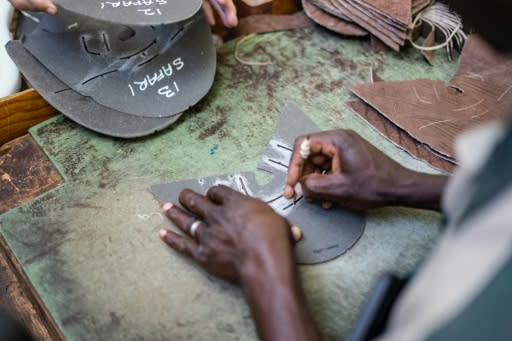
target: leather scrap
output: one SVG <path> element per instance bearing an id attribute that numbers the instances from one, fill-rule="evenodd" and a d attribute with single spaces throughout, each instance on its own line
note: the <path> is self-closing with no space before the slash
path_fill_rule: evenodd
<path id="1" fill-rule="evenodd" d="M 20 69 L 24 70 L 24 75 L 28 83 L 39 90 L 40 95 L 53 107 L 79 124 L 97 132 L 111 136 L 125 138 L 134 138 L 148 135 L 165 128 L 180 118 L 181 113 L 170 117 L 154 118 L 131 115 L 100 105 L 89 97 L 85 97 L 70 89 L 43 66 L 24 48 L 20 41 L 14 40 L 7 43 L 6 50 L 10 56 L 14 56 Z"/>
<path id="2" fill-rule="evenodd" d="M 338 0 L 307 0 L 319 8 L 328 13 L 339 18 L 348 22 L 353 22 L 352 20 L 346 13 L 343 9 L 338 9 L 334 2 Z"/>
<path id="3" fill-rule="evenodd" d="M 370 71 L 370 80 L 372 83 L 377 82 L 381 82 L 385 80 L 381 78 L 372 67 Z"/>
<path id="4" fill-rule="evenodd" d="M 422 46 L 425 47 L 431 47 L 435 45 L 435 31 L 433 28 L 428 35 L 426 37 L 423 42 Z M 433 65 L 433 63 L 435 55 L 434 51 L 424 50 L 421 51 L 422 54 L 428 62 L 429 64 Z"/>
<path id="5" fill-rule="evenodd" d="M 311 19 L 318 24 L 330 30 L 343 35 L 350 36 L 357 36 L 359 37 L 368 35 L 368 32 L 355 23 L 349 22 L 333 15 L 319 7 L 309 0 L 302 0 L 302 3 L 305 14 Z"/>
<path id="6" fill-rule="evenodd" d="M 366 121 L 382 135 L 393 143 L 399 148 L 404 150 L 417 159 L 425 161 L 434 168 L 446 173 L 452 173 L 456 166 L 455 162 L 443 158 L 430 149 L 427 145 L 420 143 L 409 135 L 406 131 L 402 130 L 371 107 L 362 101 L 357 100 L 355 101 L 350 101 L 346 103 L 351 109 L 353 111 Z"/>
<path id="7" fill-rule="evenodd" d="M 55 4 L 61 8 L 59 12 L 66 11 L 105 22 L 128 25 L 133 25 L 135 24 L 143 26 L 169 24 L 174 23 L 188 19 L 198 12 L 201 8 L 202 0 L 178 0 L 168 1 L 164 0 L 154 1 L 113 1 L 91 0 L 84 1 L 68 0 L 54 0 Z"/>
<path id="8" fill-rule="evenodd" d="M 224 38 L 225 41 L 233 39 L 242 36 L 259 33 L 264 33 L 303 28 L 314 27 L 314 22 L 304 15 L 277 15 L 263 14 L 261 15 L 254 15 L 240 19 L 239 23 L 236 28 L 234 28 L 228 32 Z"/>
<path id="9" fill-rule="evenodd" d="M 38 196 L 46 193 L 64 183 L 64 179 L 60 174 L 58 170 L 48 158 L 41 147 L 29 136 L 25 135 L 0 147 L 0 214 L 28 202 Z"/>
<path id="10" fill-rule="evenodd" d="M 283 197 L 282 192 L 283 185 L 286 181 L 288 163 L 296 136 L 320 130 L 311 119 L 305 115 L 294 102 L 289 102 L 284 109 L 273 135 L 269 142 L 257 167 L 256 172 L 246 172 L 195 179 L 185 180 L 153 185 L 150 190 L 160 202 L 179 203 L 179 193 L 185 188 L 190 188 L 199 193 L 204 193 L 213 185 L 223 184 L 246 195 L 257 198 L 267 203 L 277 213 L 287 218 L 290 223 L 301 227 L 303 238 L 294 247 L 295 261 L 300 264 L 317 264 L 333 259 L 347 252 L 359 239 L 364 232 L 365 224 L 365 217 L 360 213 L 338 207 L 328 210 L 323 209 L 320 205 L 313 205 L 308 203 L 300 196 L 293 199 L 287 199 Z M 267 183 L 260 183 L 255 179 L 258 172 L 263 173 L 270 177 Z"/>
<path id="11" fill-rule="evenodd" d="M 383 14 L 390 18 L 391 20 L 395 20 L 399 22 L 404 25 L 408 26 L 411 22 L 412 10 L 411 12 L 412 6 L 411 0 L 356 0 L 367 7 L 373 8 L 374 10 Z"/>
<path id="12" fill-rule="evenodd" d="M 411 10 L 413 15 L 417 14 L 418 13 L 429 5 L 433 1 L 431 0 L 413 0 L 412 3 L 412 8 Z"/>
<path id="13" fill-rule="evenodd" d="M 399 51 L 400 47 L 405 43 L 405 38 L 401 38 L 397 36 L 398 32 L 383 20 L 378 20 L 374 17 L 373 13 L 364 9 L 354 6 L 354 3 L 350 2 L 347 0 L 333 0 L 338 9 L 342 10 L 354 21 L 384 42 L 394 50 Z M 405 29 L 401 34 L 405 35 Z"/>
<path id="14" fill-rule="evenodd" d="M 432 2 L 429 0 L 305 0 L 315 5 L 324 11 L 343 20 L 353 22 L 369 32 L 374 37 L 381 41 L 393 50 L 398 51 L 406 42 L 408 38 L 413 15 L 422 10 Z"/>
<path id="15" fill-rule="evenodd" d="M 450 159 L 455 159 L 453 147 L 455 137 L 463 131 L 491 120 L 502 119 L 508 112 L 512 106 L 512 58 L 500 55 L 495 52 L 479 37 L 472 35 L 468 39 L 462 53 L 457 72 L 447 84 L 437 80 L 422 79 L 409 81 L 379 82 L 375 83 L 354 85 L 351 90 L 359 97 L 400 128 L 406 131 L 416 140 L 427 145 L 438 153 Z"/>
<path id="16" fill-rule="evenodd" d="M 21 41 L 25 48 L 47 69 L 70 88 L 86 97 L 90 97 L 99 104 L 114 110 L 136 116 L 156 118 L 173 116 L 186 110 L 204 97 L 213 84 L 216 65 L 216 56 L 209 26 L 202 12 L 198 12 L 195 16 L 186 21 L 174 24 L 155 26 L 127 26 L 110 24 L 64 13 L 53 16 L 44 14 L 35 30 L 26 35 Z"/>
<path id="17" fill-rule="evenodd" d="M 386 44 L 384 43 L 379 39 L 373 35 L 370 35 L 370 43 L 372 51 L 377 54 L 383 51 L 387 48 Z"/>

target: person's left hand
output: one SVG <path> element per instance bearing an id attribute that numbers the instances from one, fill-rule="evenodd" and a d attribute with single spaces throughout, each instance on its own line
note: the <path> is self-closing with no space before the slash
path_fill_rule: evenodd
<path id="1" fill-rule="evenodd" d="M 181 203 L 191 214 L 171 204 L 165 204 L 164 209 L 168 217 L 187 235 L 180 235 L 168 230 L 160 230 L 160 238 L 172 248 L 195 261 L 206 271 L 221 278 L 238 282 L 241 286 L 255 322 L 260 340 L 289 340 L 304 341 L 321 340 L 320 335 L 305 305 L 292 251 L 293 239 L 298 240 L 297 228 L 291 227 L 286 219 L 274 212 L 272 208 L 260 200 L 248 197 L 228 187 L 220 185 L 211 187 L 205 196 L 188 189 L 181 192 L 179 199 Z"/>
<path id="2" fill-rule="evenodd" d="M 292 231 L 288 221 L 276 213 L 271 207 L 259 200 L 248 197 L 226 186 L 213 186 L 204 196 L 188 189 L 181 191 L 179 199 L 181 203 L 191 214 L 173 204 L 165 204 L 163 208 L 167 215 L 186 235 L 181 235 L 169 230 L 160 230 L 160 238 L 174 249 L 182 254 L 195 260 L 203 269 L 212 274 L 231 281 L 243 281 L 268 272 L 282 271 L 294 266 L 292 251 L 293 239 L 300 240 L 300 233 L 295 226 Z"/>
<path id="3" fill-rule="evenodd" d="M 238 23 L 237 12 L 236 8 L 232 0 L 209 0 L 203 2 L 203 9 L 208 21 L 211 26 L 215 25 L 215 19 L 213 10 L 215 9 L 222 21 L 225 27 L 230 28 L 237 26 Z"/>

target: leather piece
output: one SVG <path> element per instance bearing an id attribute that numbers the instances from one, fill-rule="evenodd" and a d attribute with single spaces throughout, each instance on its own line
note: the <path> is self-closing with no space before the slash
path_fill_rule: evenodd
<path id="1" fill-rule="evenodd" d="M 360 238 L 364 230 L 365 221 L 363 216 L 358 213 L 336 208 L 327 211 L 317 204 L 310 204 L 301 199 L 296 202 L 284 199 L 278 192 L 282 192 L 283 180 L 276 177 L 271 182 L 261 186 L 256 181 L 255 173 L 243 172 L 243 173 L 210 177 L 155 185 L 151 187 L 152 194 L 162 203 L 170 202 L 177 203 L 179 194 L 185 188 L 191 189 L 199 193 L 205 193 L 211 186 L 222 184 L 234 189 L 244 194 L 261 199 L 266 202 L 278 213 L 286 217 L 290 223 L 300 227 L 304 238 L 294 246 L 295 261 L 299 264 L 315 264 L 325 262 L 335 258 L 348 251 Z"/>
<path id="2" fill-rule="evenodd" d="M 383 51 L 387 48 L 386 44 L 384 43 L 379 39 L 373 35 L 370 35 L 370 44 L 373 52 L 377 54 Z"/>
<path id="3" fill-rule="evenodd" d="M 353 2 L 346 0 L 332 0 L 336 7 L 336 8 L 342 11 L 356 23 L 380 39 L 390 47 L 396 51 L 399 51 L 400 47 L 406 41 L 397 36 L 396 28 L 394 28 L 384 21 L 376 19 L 371 12 L 354 6 Z M 401 33 L 405 36 L 405 30 Z"/>
<path id="4" fill-rule="evenodd" d="M 452 173 L 456 166 L 455 162 L 446 159 L 438 155 L 426 145 L 419 142 L 413 138 L 405 131 L 399 128 L 390 121 L 380 114 L 370 106 L 361 101 L 357 100 L 358 101 L 351 101 L 346 103 L 352 111 L 353 111 L 366 121 L 381 134 L 401 149 L 403 149 L 417 159 L 425 161 L 434 168 L 446 173 Z"/>
<path id="5" fill-rule="evenodd" d="M 338 8 L 335 3 L 339 0 L 307 0 L 309 1 L 314 5 L 326 12 L 330 14 L 348 22 L 353 22 L 353 21 L 349 16 L 347 12 L 342 8 Z"/>
<path id="6" fill-rule="evenodd" d="M 425 79 L 409 81 L 382 82 L 354 85 L 351 90 L 359 97 L 417 140 L 427 145 L 438 153 L 450 159 L 456 158 L 453 147 L 455 137 L 462 132 L 475 126 L 491 120 L 500 119 L 506 115 L 512 106 L 512 58 L 500 55 L 495 52 L 479 37 L 472 35 L 467 40 L 460 59 L 457 72 L 447 84 L 441 81 Z"/>
<path id="7" fill-rule="evenodd" d="M 422 46 L 425 47 L 431 47 L 435 45 L 435 29 L 432 29 L 428 34 L 424 40 Z M 435 56 L 435 51 L 423 50 L 421 52 L 422 54 L 429 63 L 429 64 L 433 65 L 433 63 Z"/>
<path id="8" fill-rule="evenodd" d="M 396 20 L 402 24 L 408 26 L 411 21 L 411 11 L 412 5 L 411 0 L 357 0 L 366 7 L 370 7 L 377 12 L 381 13 L 388 17 L 392 20 Z"/>
<path id="9" fill-rule="evenodd" d="M 41 148 L 28 134 L 4 145 L 0 146 L 0 215 L 12 209 L 28 202 L 37 197 L 46 193 L 64 183 L 64 180 L 57 169 Z"/>
<path id="10" fill-rule="evenodd" d="M 412 3 L 412 7 L 411 11 L 413 15 L 417 14 L 418 13 L 429 5 L 430 5 L 431 1 L 432 0 L 413 0 Z"/>
<path id="11" fill-rule="evenodd" d="M 382 9 L 376 8 L 370 5 L 363 0 L 343 0 L 348 3 L 355 8 L 359 10 L 378 21 L 378 23 L 386 23 L 389 27 L 398 29 L 399 30 L 403 30 L 408 28 L 409 24 L 402 23 L 401 21 L 393 17 L 386 13 L 387 8 L 385 5 Z M 402 4 L 406 4 L 407 0 L 400 0 Z M 409 8 L 409 13 L 411 10 Z"/>
<path id="12" fill-rule="evenodd" d="M 272 15 L 263 14 L 259 15 L 254 15 L 240 19 L 239 24 L 228 33 L 225 40 L 233 39 L 242 36 L 257 33 L 264 33 L 295 29 L 313 27 L 314 23 L 307 17 L 303 15 Z"/>
<path id="13" fill-rule="evenodd" d="M 60 7 L 74 13 L 94 19 L 112 23 L 128 25 L 138 25 L 143 26 L 169 24 L 181 21 L 190 18 L 201 9 L 202 0 L 156 0 L 134 1 L 114 1 L 92 0 L 55 0 L 54 2 Z"/>
<path id="14" fill-rule="evenodd" d="M 23 43 L 30 53 L 35 57 L 59 79 L 81 95 L 90 97 L 99 104 L 117 111 L 144 117 L 170 117 L 182 112 L 198 102 L 209 90 L 213 82 L 216 66 L 216 54 L 209 27 L 201 11 L 190 20 L 171 25 L 139 27 L 107 24 L 97 21 L 90 21 L 78 16 L 71 16 L 61 13 L 56 17 L 45 15 L 37 29 L 26 36 Z"/>
<path id="15" fill-rule="evenodd" d="M 304 11 L 308 17 L 318 24 L 330 30 L 343 35 L 350 36 L 355 36 L 360 37 L 368 35 L 368 32 L 356 24 L 339 18 L 325 11 L 321 8 L 316 5 L 310 0 L 302 0 L 302 3 Z"/>
<path id="16" fill-rule="evenodd" d="M 311 0 L 312 3 L 327 12 L 342 19 L 351 21 L 359 25 L 395 51 L 399 51 L 406 41 L 409 33 L 409 26 L 412 20 L 412 16 L 430 3 L 428 0 L 341 0 Z"/>
<path id="17" fill-rule="evenodd" d="M 283 110 L 275 131 L 269 143 L 257 168 L 257 172 L 263 172 L 271 176 L 271 180 L 263 184 L 258 183 L 254 173 L 247 172 L 174 182 L 165 184 L 154 185 L 150 189 L 154 196 L 161 202 L 179 203 L 178 197 L 180 192 L 185 188 L 190 188 L 199 193 L 205 193 L 212 185 L 223 184 L 247 195 L 258 198 L 267 203 L 278 213 L 287 218 L 290 223 L 299 226 L 303 233 L 303 239 L 297 243 L 294 249 L 296 262 L 300 264 L 315 264 L 330 260 L 346 252 L 358 241 L 364 231 L 365 219 L 362 214 L 337 207 L 327 210 L 323 209 L 321 205 L 308 203 L 301 197 L 289 200 L 282 196 L 283 187 L 286 181 L 287 168 L 294 140 L 296 136 L 318 131 L 318 127 L 293 103 L 289 103 Z"/>
<path id="18" fill-rule="evenodd" d="M 30 54 L 18 40 L 12 40 L 6 46 L 7 52 L 15 61 L 30 85 L 38 89 L 41 96 L 56 109 L 77 123 L 94 131 L 111 136 L 125 138 L 134 138 L 149 135 L 165 128 L 176 121 L 182 114 L 177 114 L 170 117 L 161 118 L 141 117 L 120 112 L 100 105 L 89 97 L 85 97 L 70 89 L 43 66 Z"/>

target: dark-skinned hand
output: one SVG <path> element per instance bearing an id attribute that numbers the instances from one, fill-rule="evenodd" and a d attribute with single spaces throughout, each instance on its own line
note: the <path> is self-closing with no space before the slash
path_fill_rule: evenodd
<path id="1" fill-rule="evenodd" d="M 404 167 L 387 156 L 353 131 L 340 129 L 308 135 L 310 140 L 310 156 L 305 160 L 301 159 L 300 147 L 306 136 L 297 137 L 290 161 L 287 182 L 284 192 L 285 197 L 290 198 L 296 194 L 295 190 L 299 188 L 306 199 L 310 201 L 322 201 L 325 207 L 329 207 L 332 202 L 348 208 L 360 210 L 375 208 L 390 205 L 400 205 L 423 208 L 439 209 L 440 203 L 440 196 L 446 181 L 446 177 L 419 173 Z"/>
<path id="2" fill-rule="evenodd" d="M 225 186 L 214 186 L 203 196 L 191 190 L 185 190 L 180 193 L 179 200 L 188 212 L 172 204 L 163 205 L 167 215 L 186 235 L 181 235 L 169 230 L 160 230 L 160 238 L 178 252 L 194 260 L 206 271 L 221 278 L 240 283 L 256 324 L 260 340 L 281 340 L 312 341 L 321 339 L 318 331 L 305 305 L 297 274 L 292 251 L 294 240 L 300 239 L 300 230 L 296 227 L 291 227 L 286 219 L 275 213 L 271 207 L 259 200 L 248 197 Z M 191 228 L 197 220 L 201 222 L 196 227 L 193 237 Z"/>
<path id="3" fill-rule="evenodd" d="M 171 204 L 164 205 L 164 211 L 176 226 L 187 234 L 181 235 L 169 230 L 162 230 L 160 234 L 163 241 L 180 253 L 195 260 L 203 269 L 212 274 L 231 281 L 239 281 L 244 274 L 243 270 L 248 270 L 270 264 L 269 260 L 273 258 L 286 260 L 289 266 L 293 263 L 291 250 L 294 238 L 300 239 L 300 233 L 293 227 L 293 233 L 286 219 L 277 214 L 267 205 L 259 200 L 248 197 L 225 186 L 216 186 L 209 189 L 205 197 L 189 189 L 180 192 L 179 201 L 189 212 Z M 190 229 L 193 223 L 197 220 L 201 221 L 194 238 L 190 234 Z"/>

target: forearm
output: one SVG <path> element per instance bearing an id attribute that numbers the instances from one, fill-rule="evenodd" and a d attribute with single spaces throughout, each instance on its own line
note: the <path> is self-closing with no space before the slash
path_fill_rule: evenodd
<path id="1" fill-rule="evenodd" d="M 430 210 L 441 211 L 441 197 L 448 180 L 448 177 L 443 175 L 434 175 L 416 172 L 411 171 L 407 176 L 404 176 L 398 180 L 393 188 L 389 189 L 390 204 L 397 206 L 405 206 L 415 208 L 432 209 Z"/>
<path id="2" fill-rule="evenodd" d="M 286 257 L 275 257 L 271 260 L 261 260 L 256 264 L 246 269 L 241 285 L 255 321 L 258 334 L 261 340 L 278 340 L 311 341 L 320 340 L 320 336 L 312 318 L 305 305 L 303 296 L 298 279 L 293 259 Z"/>

